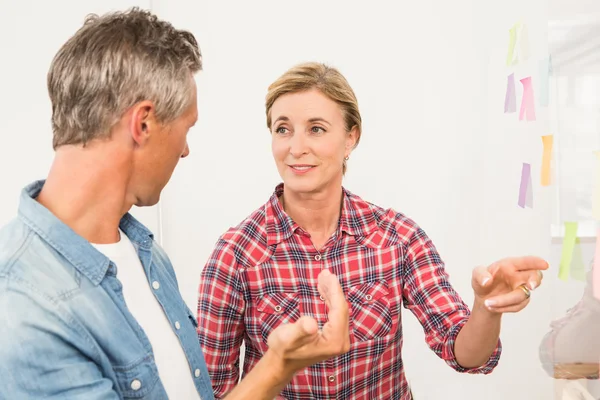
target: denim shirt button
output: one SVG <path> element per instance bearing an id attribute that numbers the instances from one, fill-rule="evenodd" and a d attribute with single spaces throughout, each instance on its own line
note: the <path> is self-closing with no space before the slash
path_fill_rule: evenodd
<path id="1" fill-rule="evenodd" d="M 152 287 L 156 290 L 158 290 L 160 287 L 160 283 L 158 281 L 154 281 L 152 284 Z"/>
<path id="2" fill-rule="evenodd" d="M 181 326 L 178 320 L 177 322 L 176 320 L 175 325 L 175 327 L 178 331 L 181 327 Z"/>
<path id="3" fill-rule="evenodd" d="M 131 389 L 135 391 L 139 390 L 141 387 L 142 386 L 140 381 L 136 379 L 131 382 Z"/>
<path id="4" fill-rule="evenodd" d="M 200 375 L 200 370 L 198 369 L 196 369 L 194 373 L 194 374 L 197 379 Z"/>

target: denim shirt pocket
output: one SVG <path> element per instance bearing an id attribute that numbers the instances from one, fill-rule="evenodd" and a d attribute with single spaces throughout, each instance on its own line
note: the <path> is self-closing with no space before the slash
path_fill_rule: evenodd
<path id="1" fill-rule="evenodd" d="M 114 366 L 113 369 L 116 375 L 120 391 L 124 399 L 137 399 L 142 398 L 152 393 L 159 380 L 158 372 L 152 356 L 149 355 L 127 366 Z"/>

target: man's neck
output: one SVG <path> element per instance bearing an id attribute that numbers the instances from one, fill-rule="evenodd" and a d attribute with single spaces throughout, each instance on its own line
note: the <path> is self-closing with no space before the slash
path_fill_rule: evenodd
<path id="1" fill-rule="evenodd" d="M 101 148 L 84 148 L 72 146 L 65 146 L 57 151 L 56 156 L 45 184 L 36 200 L 45 207 L 64 223 L 85 239 L 92 243 L 103 244 L 118 242 L 119 238 L 118 226 L 122 216 L 132 207 L 132 200 L 127 200 L 127 172 L 129 167 L 124 159 L 112 154 L 108 157 L 108 152 Z"/>

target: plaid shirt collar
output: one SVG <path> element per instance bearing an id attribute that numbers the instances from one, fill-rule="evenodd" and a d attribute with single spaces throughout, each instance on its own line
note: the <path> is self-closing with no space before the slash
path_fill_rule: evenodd
<path id="1" fill-rule="evenodd" d="M 350 235 L 362 237 L 367 236 L 378 229 L 377 221 L 369 203 L 366 202 L 343 187 L 343 201 L 340 219 L 338 226 L 338 232 L 345 232 Z M 265 214 L 266 218 L 267 245 L 276 245 L 287 239 L 298 229 L 302 229 L 283 209 L 278 199 L 284 193 L 284 184 L 280 183 L 276 187 L 274 192 L 266 206 Z"/>

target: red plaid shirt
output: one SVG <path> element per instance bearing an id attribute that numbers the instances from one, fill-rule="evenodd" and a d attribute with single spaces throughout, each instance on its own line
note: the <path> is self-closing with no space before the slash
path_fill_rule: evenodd
<path id="1" fill-rule="evenodd" d="M 468 307 L 450 285 L 443 263 L 433 244 L 422 229 L 407 217 L 390 209 L 386 210 L 366 202 L 344 189 L 343 205 L 338 229 L 322 249 L 315 249 L 308 234 L 283 211 L 278 200 L 284 189 L 281 183 L 268 202 L 236 227 L 231 229 L 220 238 L 202 273 L 199 289 L 198 316 L 198 334 L 217 399 L 222 397 L 238 383 L 240 347 L 245 340 L 244 373 L 248 373 L 267 350 L 267 337 L 274 328 L 281 324 L 295 321 L 302 315 L 311 315 L 322 325 L 327 319 L 327 309 L 317 290 L 317 275 L 325 267 L 337 275 L 349 302 L 351 313 L 351 348 L 348 353 L 305 369 L 297 373 L 278 398 L 293 399 L 412 399 L 403 369 L 402 352 L 401 305 L 407 308 L 418 318 L 424 329 L 428 346 L 454 369 L 460 372 L 488 374 L 497 366 L 501 350 L 501 343 L 484 366 L 473 369 L 462 368 L 456 361 L 453 350 L 455 339 L 470 314 Z"/>

